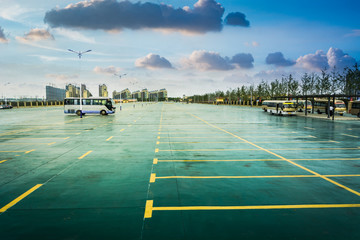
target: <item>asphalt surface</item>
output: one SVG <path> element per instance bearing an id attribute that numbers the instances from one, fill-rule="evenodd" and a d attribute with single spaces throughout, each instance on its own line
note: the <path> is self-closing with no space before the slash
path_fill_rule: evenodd
<path id="1" fill-rule="evenodd" d="M 152 104 L 138 103 L 135 107 L 131 104 L 123 104 L 123 110 L 109 116 L 87 115 L 82 118 L 64 115 L 61 107 L 11 109 L 0 111 L 0 225 L 1 239 L 268 239 L 360 239 L 360 125 L 360 121 L 328 121 L 310 118 L 272 116 L 257 108 L 246 107 L 164 103 Z"/>

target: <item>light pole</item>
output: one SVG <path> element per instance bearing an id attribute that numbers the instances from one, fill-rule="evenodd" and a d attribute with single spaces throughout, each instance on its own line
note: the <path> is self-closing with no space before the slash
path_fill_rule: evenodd
<path id="1" fill-rule="evenodd" d="M 83 54 L 89 52 L 93 50 L 87 50 L 82 52 L 80 51 L 75 51 L 71 49 L 68 49 L 68 51 L 72 52 L 78 55 L 79 59 L 80 60 Z M 80 83 L 80 118 L 82 118 L 82 83 Z M 80 70 L 81 72 L 81 69 L 79 66 Z M 79 63 L 80 65 L 80 62 Z"/>
<path id="2" fill-rule="evenodd" d="M 6 90 L 4 94 L 3 92 L 3 96 L 5 103 L 5 105 L 7 105 L 6 92 Z M 10 82 L 8 82 L 4 84 L 4 87 L 10 84 Z"/>
<path id="3" fill-rule="evenodd" d="M 122 77 L 128 75 L 126 73 L 124 74 L 117 74 L 115 73 L 113 74 L 121 79 Z M 120 112 L 122 110 L 121 99 L 121 88 L 120 91 Z"/>

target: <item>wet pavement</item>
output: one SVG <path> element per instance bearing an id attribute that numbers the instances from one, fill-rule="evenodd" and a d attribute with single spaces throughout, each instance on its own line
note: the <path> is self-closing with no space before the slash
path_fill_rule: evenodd
<path id="1" fill-rule="evenodd" d="M 258 108 L 230 106 L 164 103 L 152 104 L 138 103 L 135 108 L 132 104 L 123 104 L 123 110 L 108 116 L 89 115 L 82 118 L 64 115 L 61 107 L 14 109 L 0 112 L 0 223 L 1 239 L 220 239 L 360 239 L 360 203 L 360 121 L 327 121 L 312 118 L 271 116 Z"/>

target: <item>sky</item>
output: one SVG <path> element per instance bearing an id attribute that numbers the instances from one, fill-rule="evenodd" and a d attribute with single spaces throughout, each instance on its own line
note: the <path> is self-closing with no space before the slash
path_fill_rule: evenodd
<path id="1" fill-rule="evenodd" d="M 61 88 L 70 83 L 78 85 L 85 84 L 94 96 L 98 96 L 98 85 L 106 84 L 110 93 L 128 88 L 133 91 L 145 88 L 152 90 L 167 88 L 169 97 L 179 97 L 185 95 L 203 94 L 220 90 L 225 90 L 245 85 L 257 84 L 263 80 L 270 81 L 291 74 L 298 80 L 306 72 L 319 72 L 323 69 L 342 69 L 360 62 L 360 20 L 358 16 L 360 5 L 359 0 L 317 0 L 289 1 L 254 0 L 250 1 L 240 0 L 151 0 L 147 1 L 95 0 L 82 1 L 72 0 L 0 0 L 0 97 L 45 97 L 45 86 L 49 84 Z M 81 60 L 76 53 L 67 50 L 78 52 L 92 51 L 83 54 Z"/>

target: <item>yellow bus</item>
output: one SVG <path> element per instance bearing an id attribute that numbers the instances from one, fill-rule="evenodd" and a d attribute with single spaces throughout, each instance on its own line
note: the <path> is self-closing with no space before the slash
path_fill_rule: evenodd
<path id="1" fill-rule="evenodd" d="M 316 112 L 319 114 L 323 113 L 327 113 L 328 105 L 328 100 L 326 99 L 315 99 L 314 102 L 314 112 Z M 344 102 L 344 101 L 335 99 L 335 113 L 336 113 L 342 116 L 345 112 L 346 114 L 346 106 Z M 333 101 L 330 101 L 330 107 L 334 108 L 333 103 Z M 332 110 L 331 112 L 330 110 L 330 114 L 332 114 Z M 331 108 L 329 109 L 331 110 Z"/>
<path id="2" fill-rule="evenodd" d="M 269 105 L 273 105 L 274 102 L 279 102 L 276 100 L 264 100 L 262 103 L 262 108 L 266 113 L 267 111 Z"/>
<path id="3" fill-rule="evenodd" d="M 358 99 L 357 101 L 353 101 L 349 103 L 350 114 L 355 115 L 359 118 L 360 118 L 360 102 Z"/>
<path id="4" fill-rule="evenodd" d="M 293 100 L 294 104 L 298 103 L 297 104 L 297 110 L 298 112 L 302 112 L 305 111 L 305 100 L 298 100 L 298 102 L 295 100 Z M 312 110 L 312 105 L 311 101 L 307 100 L 307 111 L 310 113 Z"/>
<path id="5" fill-rule="evenodd" d="M 278 116 L 285 115 L 296 115 L 296 105 L 291 101 L 275 101 L 273 102 L 269 102 L 267 105 L 267 112 L 268 112 L 273 115 L 276 114 L 280 115 Z"/>

